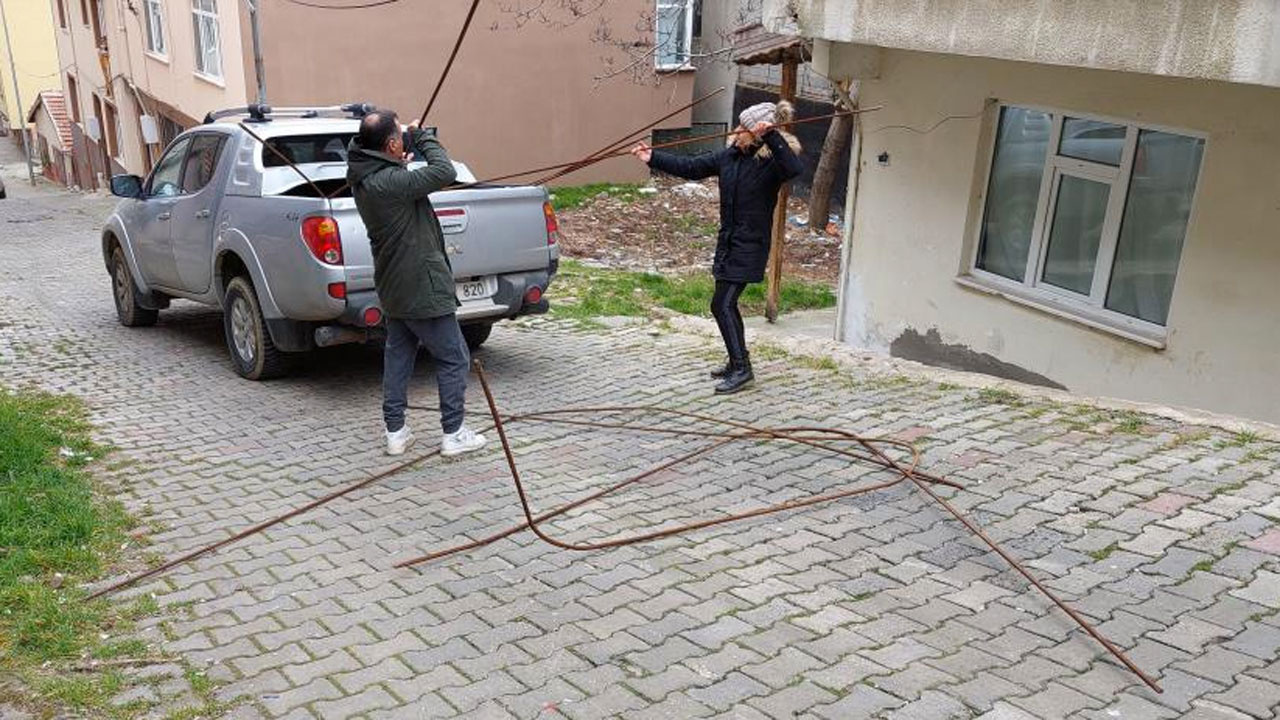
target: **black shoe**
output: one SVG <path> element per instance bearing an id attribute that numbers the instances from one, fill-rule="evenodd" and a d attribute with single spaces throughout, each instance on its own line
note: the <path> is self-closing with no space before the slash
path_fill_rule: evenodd
<path id="1" fill-rule="evenodd" d="M 731 360 L 726 360 L 724 366 L 718 369 L 710 371 L 710 375 L 712 379 L 722 379 L 731 373 L 733 366 Z"/>
<path id="2" fill-rule="evenodd" d="M 735 393 L 750 384 L 754 378 L 753 371 L 749 359 L 745 358 L 731 362 L 732 370 L 715 388 L 715 393 L 719 395 Z"/>

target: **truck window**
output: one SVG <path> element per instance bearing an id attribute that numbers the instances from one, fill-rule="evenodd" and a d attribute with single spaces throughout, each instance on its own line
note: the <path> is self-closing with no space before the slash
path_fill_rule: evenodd
<path id="1" fill-rule="evenodd" d="M 347 159 L 347 145 L 354 136 L 353 132 L 296 136 L 284 136 L 267 139 L 268 144 L 296 164 L 321 163 L 345 163 Z M 277 154 L 268 150 L 263 150 L 263 166 L 267 168 L 288 166 L 286 162 Z"/>
<path id="2" fill-rule="evenodd" d="M 191 137 L 185 137 L 176 141 L 156 166 L 148 184 L 148 196 L 170 197 L 180 194 L 180 180 L 184 157 L 191 142 Z"/>
<path id="3" fill-rule="evenodd" d="M 192 194 L 200 191 L 211 181 L 216 171 L 221 150 L 224 143 L 224 137 L 216 134 L 202 134 L 196 136 L 192 142 L 190 151 L 187 156 L 182 177 L 182 190 L 184 194 Z"/>

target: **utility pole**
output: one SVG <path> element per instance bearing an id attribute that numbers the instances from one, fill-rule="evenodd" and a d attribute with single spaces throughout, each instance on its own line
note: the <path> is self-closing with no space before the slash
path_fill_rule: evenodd
<path id="1" fill-rule="evenodd" d="M 36 182 L 31 148 L 26 128 L 25 106 L 23 105 L 18 80 L 17 70 L 13 55 L 9 30 L 5 13 L 3 0 L 0 0 L 0 25 L 3 29 L 7 52 L 13 80 L 15 98 L 24 128 L 21 129 L 24 151 L 26 158 L 30 181 L 33 186 Z"/>
<path id="2" fill-rule="evenodd" d="M 245 0 L 250 15 L 250 19 L 254 58 L 256 82 L 258 91 L 257 95 L 258 103 L 262 105 L 266 105 L 266 84 L 260 38 L 259 18 L 258 11 L 262 0 Z"/>

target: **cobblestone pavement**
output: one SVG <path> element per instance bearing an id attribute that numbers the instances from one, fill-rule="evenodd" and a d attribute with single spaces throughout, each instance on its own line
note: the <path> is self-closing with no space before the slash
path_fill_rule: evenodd
<path id="1" fill-rule="evenodd" d="M 394 561 L 506 526 L 518 511 L 499 451 L 456 462 L 431 461 L 141 586 L 170 609 L 140 632 L 162 652 L 179 654 L 217 680 L 233 717 L 734 718 L 1274 718 L 1280 700 L 1280 450 L 1251 436 L 1189 428 L 1164 420 L 801 362 L 758 348 L 759 389 L 728 399 L 713 399 L 704 373 L 718 358 L 711 341 L 643 325 L 591 330 L 541 322 L 499 328 L 482 352 L 501 404 L 512 412 L 576 405 L 656 403 L 769 425 L 816 424 L 914 440 L 924 450 L 923 467 L 963 483 L 967 490 L 945 492 L 1164 684 L 1162 696 L 1148 690 L 918 491 L 905 485 L 831 505 L 606 552 L 572 553 L 534 541 L 528 534 L 415 570 L 393 570 Z M 262 384 L 239 380 L 228 366 L 217 312 L 177 302 L 156 328 L 131 330 L 117 325 L 96 235 L 105 202 L 46 191 L 0 204 L 0 378 L 85 397 L 104 438 L 135 464 L 110 474 L 122 499 L 154 528 L 150 551 L 166 555 L 190 549 L 392 465 L 381 455 L 378 354 L 362 347 L 316 353 L 294 378 Z M 794 445 L 759 443 L 727 448 L 547 525 L 551 533 L 580 542 L 809 494 L 882 476 Z M 544 509 L 708 441 L 518 423 L 510 431 L 536 506 Z M 178 668 L 161 666 L 123 699 L 157 700 L 157 715 L 190 699 Z M 435 403 L 430 364 L 424 362 L 415 385 L 418 403 Z M 427 440 L 434 436 L 435 418 L 419 410 L 410 419 Z M 473 383 L 469 402 L 477 424 L 482 400 Z"/>

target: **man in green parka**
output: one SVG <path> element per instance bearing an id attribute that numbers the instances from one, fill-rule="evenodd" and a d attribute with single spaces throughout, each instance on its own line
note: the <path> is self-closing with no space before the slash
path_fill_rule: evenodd
<path id="1" fill-rule="evenodd" d="M 402 455 L 414 439 L 405 419 L 408 389 L 419 344 L 424 345 L 436 360 L 442 431 L 441 455 L 450 456 L 481 449 L 486 439 L 464 425 L 464 401 L 470 356 L 455 314 L 458 305 L 453 275 L 445 249 L 443 234 L 428 196 L 454 182 L 457 171 L 433 133 L 411 125 L 407 131 L 415 150 L 426 160 L 426 166 L 411 171 L 407 166 L 412 154 L 404 145 L 404 136 L 396 113 L 381 109 L 365 116 L 348 152 L 348 181 L 371 244 L 375 269 L 375 285 L 383 310 L 387 331 L 384 360 L 383 407 L 388 455 Z"/>

